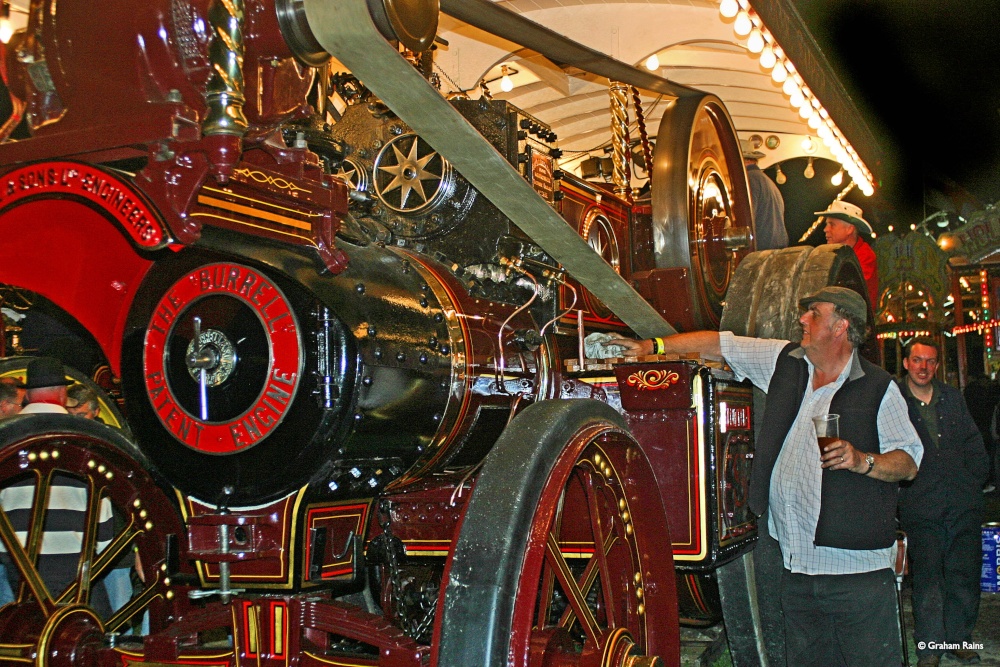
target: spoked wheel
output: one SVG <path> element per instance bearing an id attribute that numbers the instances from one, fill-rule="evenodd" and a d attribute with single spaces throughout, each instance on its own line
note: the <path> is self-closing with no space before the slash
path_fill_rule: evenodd
<path id="1" fill-rule="evenodd" d="M 375 161 L 375 187 L 380 198 L 386 206 L 399 213 L 410 215 L 424 212 L 435 207 L 453 193 L 454 177 L 450 163 L 437 153 L 425 142 L 415 134 L 404 134 L 389 141 L 382 149 Z"/>
<path id="2" fill-rule="evenodd" d="M 0 422 L 0 534 L 5 552 L 3 560 L 15 600 L 0 609 L 0 652 L 14 661 L 55 667 L 95 665 L 106 633 L 128 634 L 148 611 L 150 626 L 154 631 L 166 626 L 166 600 L 171 596 L 165 563 L 167 534 L 180 535 L 179 514 L 148 473 L 149 464 L 136 447 L 115 429 L 77 416 L 46 414 L 13 417 Z M 122 575 L 128 587 L 122 596 Z"/>
<path id="3" fill-rule="evenodd" d="M 439 628 L 438 665 L 585 666 L 614 667 L 679 664 L 679 643 L 674 575 L 667 522 L 650 464 L 625 427 L 620 415 L 603 403 L 585 400 L 543 402 L 527 408 L 510 424 L 486 460 L 469 503 L 449 569 Z"/>

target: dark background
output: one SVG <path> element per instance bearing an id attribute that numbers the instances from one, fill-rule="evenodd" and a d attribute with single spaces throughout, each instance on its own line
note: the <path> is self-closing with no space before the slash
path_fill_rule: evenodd
<path id="1" fill-rule="evenodd" d="M 1000 72 L 1000 3 L 977 0 L 795 0 L 795 5 L 822 50 L 883 145 L 885 159 L 871 167 L 877 178 L 875 204 L 882 232 L 886 224 L 907 225 L 951 204 L 958 212 L 1000 200 Z"/>

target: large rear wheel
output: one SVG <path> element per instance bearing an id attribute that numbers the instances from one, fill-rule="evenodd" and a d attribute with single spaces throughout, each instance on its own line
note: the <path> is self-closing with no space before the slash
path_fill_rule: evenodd
<path id="1" fill-rule="evenodd" d="M 0 647 L 7 658 L 41 666 L 92 665 L 107 633 L 128 634 L 148 612 L 151 630 L 163 629 L 167 622 L 167 601 L 172 595 L 166 573 L 166 536 L 182 534 L 178 512 L 150 475 L 148 462 L 135 446 L 117 430 L 81 417 L 53 414 L 16 416 L 0 422 L 0 537 L 4 548 L 3 561 L 15 601 L 0 608 Z M 78 542 L 69 550 L 67 540 Z"/>
<path id="2" fill-rule="evenodd" d="M 674 574 L 666 518 L 650 465 L 618 413 L 603 403 L 582 400 L 544 402 L 528 407 L 507 428 L 487 458 L 473 492 L 451 560 L 442 607 L 438 664 L 535 666 L 540 665 L 614 667 L 679 664 L 679 641 Z"/>

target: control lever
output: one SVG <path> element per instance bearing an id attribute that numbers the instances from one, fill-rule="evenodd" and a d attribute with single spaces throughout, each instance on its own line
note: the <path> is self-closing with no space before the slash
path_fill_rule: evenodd
<path id="1" fill-rule="evenodd" d="M 231 564 L 226 557 L 231 551 L 229 541 L 229 525 L 222 521 L 218 526 L 219 554 L 223 557 L 218 561 L 219 573 L 219 586 L 217 590 L 193 590 L 188 592 L 188 596 L 192 599 L 197 599 L 217 594 L 223 604 L 228 604 L 234 594 L 240 594 L 244 589 L 231 589 Z M 229 499 L 235 489 L 228 485 L 223 488 L 223 497 L 218 506 L 218 515 L 230 515 L 228 507 Z M 196 326 L 200 327 L 200 320 L 196 318 Z"/>
<path id="2" fill-rule="evenodd" d="M 200 417 L 202 421 L 208 421 L 207 378 L 206 374 L 207 369 L 216 367 L 219 362 L 219 355 L 211 346 L 202 346 L 201 335 L 201 318 L 197 316 L 193 317 L 194 334 L 194 345 L 191 352 L 187 357 L 186 362 L 189 369 L 199 369 L 199 391 Z"/>

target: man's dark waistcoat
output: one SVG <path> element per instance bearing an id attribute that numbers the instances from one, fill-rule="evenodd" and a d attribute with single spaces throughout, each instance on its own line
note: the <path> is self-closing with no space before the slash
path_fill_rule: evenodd
<path id="1" fill-rule="evenodd" d="M 895 517 L 898 485 L 845 470 L 824 469 L 822 474 L 821 507 L 814 543 L 819 546 L 864 550 L 890 547 L 896 539 Z M 768 390 L 762 430 L 757 444 L 750 484 L 750 509 L 759 516 L 767 509 L 772 471 L 785 439 L 798 413 L 808 383 L 809 373 L 802 349 L 795 343 L 791 343 L 780 352 Z M 839 414 L 840 437 L 862 452 L 880 453 L 877 420 L 880 404 L 892 378 L 886 371 L 855 355 L 861 369 L 852 368 L 851 375 L 831 400 L 830 414 Z M 815 464 L 820 465 L 818 449 Z"/>

